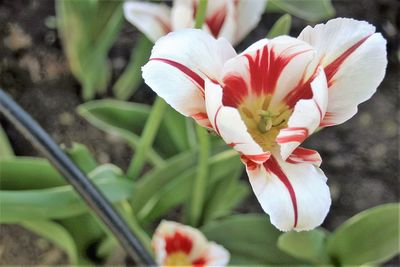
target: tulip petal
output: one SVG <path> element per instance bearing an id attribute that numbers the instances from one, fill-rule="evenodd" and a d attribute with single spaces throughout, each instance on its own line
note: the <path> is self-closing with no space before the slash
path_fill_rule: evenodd
<path id="1" fill-rule="evenodd" d="M 322 158 L 321 157 L 317 151 L 300 147 L 297 147 L 289 156 L 286 161 L 286 162 L 295 164 L 298 163 L 310 163 L 318 167 L 320 166 L 322 162 Z"/>
<path id="2" fill-rule="evenodd" d="M 357 105 L 367 100 L 372 96 L 383 79 L 387 63 L 386 52 L 386 42 L 380 33 L 375 33 L 375 27 L 364 21 L 360 21 L 344 18 L 338 18 L 329 21 L 325 24 L 321 24 L 317 25 L 313 28 L 309 26 L 304 29 L 298 38 L 307 42 L 314 46 L 318 54 L 317 59 L 324 68 L 326 74 L 329 87 L 329 103 L 326 114 L 321 126 L 329 126 L 342 123 L 351 118 L 357 111 Z"/>
<path id="3" fill-rule="evenodd" d="M 289 119 L 287 128 L 282 129 L 279 133 L 276 139 L 277 143 L 280 145 L 282 158 L 286 160 L 293 151 L 310 135 L 318 128 L 323 118 L 324 118 L 328 103 L 328 90 L 326 78 L 324 71 L 320 68 L 315 78 L 311 83 L 311 87 L 313 95 L 312 99 L 305 99 L 298 101 L 294 108 L 293 113 Z"/>
<path id="4" fill-rule="evenodd" d="M 223 101 L 225 105 L 235 107 L 239 106 L 248 95 L 258 96 L 262 94 L 273 95 L 270 106 L 280 105 L 284 97 L 298 85 L 304 78 L 307 67 L 314 58 L 315 52 L 313 48 L 308 44 L 297 39 L 286 36 L 282 36 L 269 40 L 265 39 L 257 42 L 251 46 L 238 56 L 228 61 L 224 67 L 224 97 Z"/>
<path id="5" fill-rule="evenodd" d="M 171 31 L 170 18 L 170 8 L 163 4 L 146 3 L 144 2 L 129 1 L 124 3 L 123 7 L 125 18 L 147 36 L 150 40 L 154 42 L 162 36 L 166 34 Z"/>
<path id="6" fill-rule="evenodd" d="M 237 109 L 225 106 L 222 105 L 222 90 L 221 86 L 206 79 L 206 88 L 205 97 L 207 112 L 214 130 L 221 136 L 226 143 L 250 160 L 257 163 L 262 163 L 268 159 L 271 154 L 268 152 L 264 152 L 260 146 L 256 143 L 248 132 L 245 123 L 243 122 Z"/>
<path id="7" fill-rule="evenodd" d="M 233 42 L 238 43 L 246 37 L 250 31 L 254 29 L 258 24 L 260 20 L 263 13 L 264 13 L 267 2 L 266 0 L 245 0 L 243 1 L 238 1 L 237 6 L 237 23 L 240 27 L 237 28 L 236 34 L 235 38 Z"/>
<path id="8" fill-rule="evenodd" d="M 205 258 L 208 267 L 209 266 L 227 266 L 229 262 L 230 257 L 230 253 L 223 247 L 213 242 L 209 242 L 207 254 Z"/>
<path id="9" fill-rule="evenodd" d="M 172 27 L 174 31 L 187 28 L 192 28 L 194 27 L 195 19 L 194 21 L 195 16 L 194 12 L 195 12 L 194 6 L 195 2 L 191 0 L 174 0 L 173 3 L 171 13 L 171 21 Z"/>
<path id="10" fill-rule="evenodd" d="M 246 168 L 252 188 L 263 209 L 270 217 L 272 224 L 282 231 L 289 231 L 293 229 L 297 231 L 310 230 L 320 225 L 325 218 L 329 210 L 331 203 L 330 193 L 326 182 L 327 178 L 320 169 L 311 164 L 305 163 L 300 163 L 294 164 L 283 161 L 278 154 L 274 154 L 270 159 L 263 164 L 255 166 L 251 165 Z"/>
<path id="11" fill-rule="evenodd" d="M 143 73 L 143 77 L 147 85 L 176 110 L 186 116 L 191 116 L 201 125 L 207 127 L 211 127 L 205 107 L 204 96 L 204 79 L 209 79 L 218 81 L 222 71 L 223 64 L 230 58 L 236 55 L 232 46 L 224 39 L 215 39 L 203 31 L 194 29 L 186 29 L 171 33 L 166 36 L 159 39 L 153 48 L 150 60 L 142 69 Z"/>

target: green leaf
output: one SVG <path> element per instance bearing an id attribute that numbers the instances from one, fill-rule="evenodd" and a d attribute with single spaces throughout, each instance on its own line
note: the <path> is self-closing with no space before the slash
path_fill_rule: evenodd
<path id="1" fill-rule="evenodd" d="M 284 233 L 279 237 L 278 242 L 278 247 L 283 251 L 297 258 L 306 260 L 312 263 L 321 264 L 328 263 L 328 257 L 326 251 L 326 244 L 327 232 L 321 229 L 316 229 L 311 231 L 296 232 L 292 231 L 290 232 Z"/>
<path id="2" fill-rule="evenodd" d="M 268 33 L 267 38 L 271 39 L 278 36 L 283 35 L 288 35 L 290 31 L 292 20 L 291 16 L 288 14 L 286 14 L 282 16 L 277 20 Z"/>
<path id="3" fill-rule="evenodd" d="M 0 159 L 11 157 L 15 156 L 11 145 L 5 132 L 1 126 L 0 127 Z"/>
<path id="4" fill-rule="evenodd" d="M 243 166 L 237 163 L 231 165 L 232 173 L 230 173 L 225 177 L 216 183 L 210 190 L 211 191 L 208 195 L 208 200 L 206 206 L 204 210 L 204 214 L 203 223 L 207 223 L 220 217 L 227 215 L 239 204 L 247 197 L 250 191 L 248 182 L 244 182 L 239 180 L 243 172 Z"/>
<path id="5" fill-rule="evenodd" d="M 134 149 L 139 145 L 139 138 L 150 113 L 152 107 L 147 105 L 113 100 L 99 100 L 88 102 L 79 106 L 78 109 L 79 114 L 95 126 L 106 132 L 120 136 L 129 142 Z M 165 118 L 161 124 L 154 142 L 154 146 L 158 152 L 151 148 L 148 152 L 148 159 L 154 164 L 158 166 L 162 165 L 163 159 L 159 156 L 158 151 L 161 155 L 168 157 L 186 149 L 189 145 L 186 137 L 185 118 L 168 106 Z"/>
<path id="6" fill-rule="evenodd" d="M 85 203 L 70 185 L 64 185 L 50 188 L 40 189 L 16 190 L 0 190 L 0 209 L 1 211 L 0 222 L 14 223 L 33 219 L 60 219 L 78 215 L 87 212 L 88 209 Z M 115 172 L 115 166 L 101 166 L 92 171 L 89 175 L 99 189 L 106 197 L 110 201 L 114 203 L 127 199 L 132 195 L 134 190 L 132 182 L 121 176 L 122 171 Z M 43 172 L 37 169 L 37 172 L 31 174 L 31 178 L 40 178 Z M 18 174 L 18 170 L 14 170 L 13 175 L 19 179 L 23 180 L 24 176 Z M 20 174 L 27 172 L 22 167 Z M 8 176 L 5 180 L 11 180 Z"/>
<path id="7" fill-rule="evenodd" d="M 159 187 L 158 190 L 154 191 L 150 198 L 139 210 L 137 215 L 139 220 L 144 224 L 146 224 L 158 219 L 167 213 L 173 208 L 185 203 L 189 206 L 188 201 L 192 194 L 190 188 L 192 187 L 193 179 L 196 175 L 198 170 L 194 164 L 193 166 L 178 174 L 171 177 L 164 185 Z M 208 163 L 208 167 L 210 171 L 207 183 L 207 188 L 206 192 L 209 192 L 215 183 L 228 175 L 233 173 L 238 166 L 241 166 L 237 153 L 232 150 L 227 150 L 209 158 Z M 138 191 L 141 189 L 138 185 Z M 165 179 L 164 177 L 160 178 L 161 179 Z"/>
<path id="8" fill-rule="evenodd" d="M 328 252 L 331 257 L 333 262 L 337 262 L 343 265 L 379 264 L 387 261 L 399 253 L 399 222 L 400 206 L 397 202 L 390 204 L 386 204 L 367 210 L 356 215 L 348 220 L 337 229 L 330 237 L 327 244 Z"/>
<path id="9" fill-rule="evenodd" d="M 331 3 L 331 0 L 269 0 L 267 6 L 267 11 L 271 12 L 275 12 L 288 13 L 295 16 L 306 20 L 312 22 L 317 22 L 326 19 L 330 18 L 335 15 L 335 11 Z"/>
<path id="10" fill-rule="evenodd" d="M 86 100 L 93 98 L 96 92 L 103 92 L 106 88 L 111 75 L 107 60 L 108 51 L 111 47 L 123 23 L 123 18 L 122 1 L 109 1 L 95 0 L 87 1 L 71 0 L 69 1 L 56 1 L 56 9 L 58 29 L 63 45 L 63 46 L 71 71 L 80 82 L 83 87 L 83 98 Z"/>
<path id="11" fill-rule="evenodd" d="M 52 166 L 46 159 L 29 157 L 16 157 L 12 158 L 8 158 L 0 160 L 0 175 L 1 179 L 0 188 L 2 190 L 14 190 L 37 189 L 42 189 L 65 185 L 67 184 L 62 176 Z"/>
<path id="12" fill-rule="evenodd" d="M 55 222 L 44 220 L 28 220 L 20 223 L 22 226 L 27 229 L 48 240 L 66 252 L 69 258 L 71 264 L 78 264 L 78 253 L 76 245 L 74 240 L 68 231 L 64 227 L 59 224 Z"/>
<path id="13" fill-rule="evenodd" d="M 74 240 L 76 244 L 78 252 L 79 262 L 82 265 L 94 265 L 92 257 L 94 257 L 87 252 L 91 249 L 103 238 L 108 230 L 108 228 L 98 219 L 94 213 L 90 212 L 89 213 L 83 214 L 76 216 L 63 219 L 59 222 L 70 234 Z"/>
<path id="14" fill-rule="evenodd" d="M 135 193 L 132 195 L 131 204 L 134 211 L 137 212 L 144 207 L 155 194 L 167 184 L 170 180 L 174 178 L 186 170 L 192 168 L 195 164 L 197 155 L 196 151 L 188 151 L 177 155 L 168 160 L 163 167 L 153 169 L 145 174 L 136 182 Z"/>
<path id="15" fill-rule="evenodd" d="M 297 260 L 278 249 L 276 244 L 281 233 L 270 223 L 267 215 L 251 214 L 245 215 L 237 215 L 231 216 L 219 221 L 208 224 L 202 230 L 208 239 L 224 246 L 231 254 L 231 265 L 280 265 L 297 264 L 302 262 Z"/>
<path id="16" fill-rule="evenodd" d="M 66 148 L 64 149 L 67 154 L 71 159 L 83 172 L 87 174 L 88 173 L 96 168 L 98 164 L 93 156 L 85 145 L 77 143 L 73 143 L 71 148 Z"/>
<path id="17" fill-rule="evenodd" d="M 130 98 L 135 92 L 143 81 L 142 78 L 141 68 L 146 62 L 149 59 L 151 50 L 154 44 L 149 40 L 142 34 L 136 45 L 132 51 L 129 64 L 128 65 L 113 87 L 113 91 L 117 99 L 126 100 Z"/>

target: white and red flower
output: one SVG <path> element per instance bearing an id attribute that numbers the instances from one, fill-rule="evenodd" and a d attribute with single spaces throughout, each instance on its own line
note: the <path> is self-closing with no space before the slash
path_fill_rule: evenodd
<path id="1" fill-rule="evenodd" d="M 202 233 L 197 229 L 174 222 L 168 221 L 162 221 L 153 236 L 152 243 L 157 264 L 164 266 L 191 266 L 195 267 L 216 266 L 225 266 L 228 264 L 230 256 L 229 252 L 221 246 L 213 242 L 208 242 Z"/>
<path id="2" fill-rule="evenodd" d="M 187 28 L 194 28 L 195 16 L 199 0 L 174 0 L 171 8 L 163 3 L 153 3 L 134 1 L 125 2 L 124 7 L 124 12 L 126 19 L 144 33 L 148 38 L 154 42 L 161 37 L 169 32 Z M 235 44 L 241 41 L 258 23 L 265 9 L 267 0 L 213 0 L 208 2 L 203 29 L 211 34 L 216 38 L 223 37 Z"/>
<path id="3" fill-rule="evenodd" d="M 238 55 L 224 38 L 215 39 L 204 31 L 188 29 L 171 33 L 156 42 L 149 62 L 143 67 L 143 76 L 147 84 L 160 96 L 183 115 L 192 117 L 201 125 L 213 130 L 222 137 L 225 142 L 239 152 L 246 167 L 251 185 L 264 211 L 270 215 L 271 222 L 280 230 L 306 230 L 314 228 L 322 223 L 328 212 L 331 201 L 326 175 L 319 168 L 322 160 L 316 151 L 298 147 L 302 142 L 319 128 L 340 124 L 351 118 L 357 111 L 357 105 L 370 98 L 384 77 L 386 65 L 386 41 L 368 22 L 339 18 L 317 26 L 305 28 L 298 38 L 283 36 L 268 40 L 260 40 Z"/>

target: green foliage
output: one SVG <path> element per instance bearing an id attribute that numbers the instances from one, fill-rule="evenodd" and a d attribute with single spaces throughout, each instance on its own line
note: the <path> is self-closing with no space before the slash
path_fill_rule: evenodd
<path id="1" fill-rule="evenodd" d="M 292 19 L 290 15 L 288 14 L 286 14 L 282 16 L 277 20 L 268 33 L 267 38 L 271 39 L 278 36 L 283 35 L 288 35 L 290 31 Z"/>
<path id="2" fill-rule="evenodd" d="M 140 208 L 137 216 L 144 224 L 149 223 L 164 216 L 173 208 L 175 208 L 179 205 L 186 204 L 186 207 L 190 207 L 188 201 L 190 200 L 191 194 L 190 188 L 192 187 L 193 179 L 196 175 L 198 171 L 195 164 L 193 164 L 184 171 L 179 172 L 166 181 L 164 177 L 148 176 L 154 180 L 153 186 L 164 180 L 165 183 L 158 190 L 153 192 L 148 201 Z M 216 182 L 227 179 L 237 168 L 239 164 L 237 154 L 233 151 L 226 151 L 216 154 L 208 159 L 207 166 L 210 171 L 207 181 L 207 191 L 211 190 Z M 138 181 L 138 194 L 143 190 L 150 192 L 149 188 L 151 184 L 147 181 L 146 186 L 140 186 Z M 201 218 L 205 210 L 202 208 L 200 212 Z M 207 194 L 206 197 L 211 197 L 211 194 Z M 176 165 L 176 161 L 171 163 Z"/>
<path id="3" fill-rule="evenodd" d="M 87 147 L 81 144 L 77 143 L 73 143 L 71 148 L 68 148 L 64 149 L 67 154 L 76 165 L 86 174 L 90 172 L 96 168 L 98 164 L 95 159 L 91 154 Z"/>
<path id="4" fill-rule="evenodd" d="M 245 215 L 234 215 L 217 222 L 211 223 L 202 228 L 202 230 L 209 240 L 215 241 L 225 247 L 231 254 L 231 259 L 230 264 L 235 265 L 244 265 L 248 266 L 253 265 L 281 265 L 298 264 L 302 262 L 297 260 L 280 250 L 277 246 L 277 242 L 281 232 L 271 225 L 267 216 L 263 214 L 247 214 Z"/>
<path id="5" fill-rule="evenodd" d="M 138 41 L 136 45 L 133 49 L 131 54 L 129 63 L 128 65 L 113 87 L 113 91 L 116 98 L 122 100 L 126 100 L 130 98 L 136 91 L 141 83 L 142 83 L 141 68 L 146 62 L 149 59 L 151 50 L 154 44 L 149 40 L 142 34 Z"/>
<path id="6" fill-rule="evenodd" d="M 278 247 L 283 251 L 294 257 L 301 259 L 306 260 L 312 263 L 319 264 L 324 264 L 328 263 L 328 257 L 326 251 L 326 239 L 328 233 L 324 230 L 320 229 L 316 229 L 311 231 L 296 232 L 292 231 L 290 232 L 284 233 L 279 237 L 278 242 Z"/>
<path id="7" fill-rule="evenodd" d="M 98 100 L 85 103 L 78 107 L 78 113 L 96 127 L 108 133 L 117 135 L 123 138 L 135 149 L 139 146 L 139 137 L 145 125 L 151 111 L 151 107 L 144 104 L 133 103 L 114 100 Z M 149 148 L 147 152 L 147 158 L 153 166 L 161 166 L 164 162 L 163 157 L 169 157 L 181 151 L 186 151 L 189 147 L 189 143 L 186 130 L 186 122 L 184 117 L 168 106 L 163 120 L 154 141 L 154 145 L 157 149 L 157 153 L 153 148 Z"/>
<path id="8" fill-rule="evenodd" d="M 367 210 L 356 215 L 347 221 L 332 233 L 328 240 L 327 246 L 328 252 L 334 262 L 338 262 L 344 265 L 349 265 L 380 264 L 390 259 L 399 253 L 399 229 L 400 207 L 398 203 L 383 205 Z"/>
<path id="9" fill-rule="evenodd" d="M 104 92 L 111 76 L 107 60 L 107 55 L 122 25 L 123 20 L 122 1 L 112 1 L 92 0 L 88 1 L 72 0 L 66 1 L 58 0 L 56 2 L 57 20 L 59 33 L 63 43 L 64 50 L 68 60 L 71 71 L 81 84 L 83 89 L 82 95 L 85 100 L 92 99 L 97 92 Z"/>
<path id="10" fill-rule="evenodd" d="M 311 22 L 317 22 L 334 16 L 335 11 L 332 5 L 331 0 L 269 0 L 267 6 L 266 11 L 272 12 L 287 13 Z"/>
<path id="11" fill-rule="evenodd" d="M 0 161 L 2 181 L 0 195 L 0 207 L 1 213 L 0 222 L 15 223 L 22 221 L 34 219 L 37 220 L 66 218 L 88 212 L 86 205 L 70 185 L 61 185 L 60 176 L 56 172 L 51 165 L 40 160 L 36 162 L 35 160 L 29 161 L 15 157 L 17 158 Z M 116 167 L 112 165 L 103 165 L 92 171 L 89 175 L 105 196 L 112 202 L 117 202 L 129 198 L 132 194 L 134 188 L 132 182 L 122 177 L 122 172 Z M 23 183 L 24 187 L 14 181 L 19 180 L 28 181 Z M 28 162 L 31 165 L 21 165 Z M 26 186 L 32 184 L 32 189 Z M 19 164 L 20 168 L 16 168 Z"/>
<path id="12" fill-rule="evenodd" d="M 0 127 L 0 159 L 11 157 L 15 156 L 11 145 L 8 139 L 6 134 L 1 126 Z"/>

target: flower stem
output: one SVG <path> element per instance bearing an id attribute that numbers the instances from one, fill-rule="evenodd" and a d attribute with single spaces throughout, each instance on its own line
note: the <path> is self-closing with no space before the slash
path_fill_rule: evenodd
<path id="1" fill-rule="evenodd" d="M 193 182 L 192 187 L 192 198 L 190 202 L 189 219 L 189 223 L 193 226 L 198 226 L 201 219 L 203 207 L 204 206 L 205 194 L 207 186 L 208 168 L 208 162 L 210 154 L 210 142 L 209 138 L 208 133 L 205 129 L 198 125 L 197 124 L 196 129 L 198 139 L 199 151 L 198 163 L 197 170 L 197 174 Z"/>
<path id="2" fill-rule="evenodd" d="M 195 28 L 200 29 L 202 28 L 205 18 L 206 14 L 207 4 L 208 0 L 200 0 L 198 5 L 197 7 L 195 23 Z"/>
<path id="3" fill-rule="evenodd" d="M 193 183 L 192 188 L 192 198 L 190 202 L 189 217 L 189 223 L 194 226 L 197 226 L 199 223 L 201 218 L 205 195 L 207 185 L 208 165 L 208 160 L 210 147 L 210 143 L 207 131 L 200 126 L 196 125 L 196 130 L 199 143 L 199 157 L 197 174 Z M 207 0 L 200 0 L 197 7 L 195 23 L 195 28 L 201 29 L 203 25 L 205 18 L 207 6 Z"/>
<path id="4" fill-rule="evenodd" d="M 159 97 L 157 97 L 145 126 L 141 135 L 139 143 L 137 147 L 133 158 L 130 164 L 127 172 L 127 176 L 132 179 L 136 179 L 142 170 L 146 160 L 146 155 L 152 145 L 157 132 L 166 109 L 167 105 L 164 100 Z"/>

